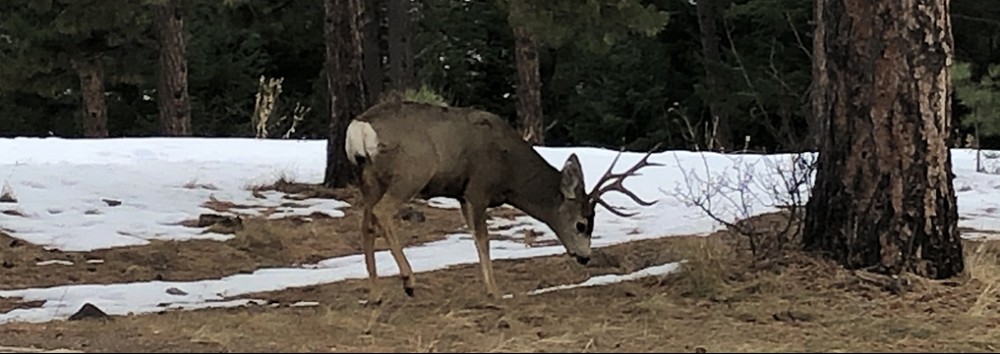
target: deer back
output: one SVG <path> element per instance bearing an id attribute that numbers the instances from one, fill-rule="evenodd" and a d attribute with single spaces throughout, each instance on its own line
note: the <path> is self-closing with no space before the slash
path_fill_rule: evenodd
<path id="1" fill-rule="evenodd" d="M 398 180 L 431 174 L 432 178 L 426 183 L 421 194 L 425 196 L 442 196 L 459 197 L 470 184 L 482 190 L 477 191 L 492 199 L 503 192 L 503 185 L 515 171 L 517 156 L 535 153 L 509 124 L 497 115 L 479 110 L 459 107 L 446 107 L 414 102 L 391 101 L 374 106 L 355 120 L 371 124 L 378 147 L 373 163 L 386 177 Z"/>

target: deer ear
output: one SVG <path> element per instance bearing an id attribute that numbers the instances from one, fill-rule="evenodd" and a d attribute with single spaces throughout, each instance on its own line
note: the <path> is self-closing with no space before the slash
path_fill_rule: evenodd
<path id="1" fill-rule="evenodd" d="M 575 153 L 569 156 L 565 163 L 561 172 L 562 176 L 561 183 L 561 190 L 564 196 L 568 199 L 579 199 L 586 196 L 580 194 L 583 192 L 583 175 L 580 163 Z"/>

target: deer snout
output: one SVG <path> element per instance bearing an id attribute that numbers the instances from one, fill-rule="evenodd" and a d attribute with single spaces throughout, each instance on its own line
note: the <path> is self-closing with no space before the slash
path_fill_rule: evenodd
<path id="1" fill-rule="evenodd" d="M 590 240 L 585 238 L 577 238 L 573 239 L 569 239 L 564 245 L 568 255 L 576 259 L 579 264 L 584 265 L 588 264 L 590 260 L 592 251 L 590 245 Z"/>
<path id="2" fill-rule="evenodd" d="M 583 252 L 570 252 L 570 255 L 575 258 L 575 259 L 579 264 L 583 265 L 587 265 L 589 262 L 591 257 L 590 256 L 591 251 L 587 250 Z"/>

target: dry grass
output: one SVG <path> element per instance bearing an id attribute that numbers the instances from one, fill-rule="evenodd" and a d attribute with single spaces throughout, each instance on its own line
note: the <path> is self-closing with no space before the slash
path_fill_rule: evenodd
<path id="1" fill-rule="evenodd" d="M 320 185 L 294 182 L 294 179 L 282 174 L 275 182 L 265 185 L 255 185 L 247 186 L 248 190 L 263 198 L 259 193 L 267 191 L 275 191 L 285 194 L 285 198 L 293 200 L 300 200 L 314 198 L 327 198 L 336 199 L 349 202 L 353 202 L 358 195 L 358 190 L 353 187 L 338 189 L 327 188 Z"/>
<path id="2" fill-rule="evenodd" d="M 930 284 L 899 296 L 871 286 L 850 273 L 828 263 L 789 255 L 787 262 L 744 267 L 746 259 L 728 258 L 745 254 L 721 234 L 708 237 L 682 237 L 638 242 L 606 248 L 603 254 L 618 265 L 584 269 L 563 256 L 495 262 L 499 285 L 506 291 L 526 291 L 551 284 L 577 282 L 591 275 L 646 267 L 641 263 L 659 263 L 684 258 L 690 261 L 682 271 L 660 278 L 650 278 L 611 286 L 577 289 L 498 301 L 484 299 L 476 264 L 420 275 L 428 288 L 413 299 L 392 290 L 382 307 L 358 306 L 368 282 L 359 280 L 247 296 L 266 300 L 279 305 L 169 313 L 157 315 L 122 317 L 105 322 L 69 322 L 40 325 L 13 324 L 0 327 L 10 344 L 56 346 L 104 351 L 239 351 L 462 352 L 579 352 L 693 352 L 699 350 L 715 352 L 873 351 L 877 352 L 994 351 L 1000 344 L 996 325 L 1000 319 L 995 313 L 970 314 L 982 289 L 973 284 Z M 321 306 L 300 308 L 283 306 L 298 301 L 319 301 Z M 742 266 L 711 272 L 712 264 L 732 265 L 731 260 Z M 713 297 L 695 297 L 698 290 L 711 290 Z M 383 279 L 383 285 L 392 287 L 396 279 Z M 52 332 L 63 334 L 53 340 Z"/>
<path id="3" fill-rule="evenodd" d="M 680 265 L 676 276 L 678 280 L 677 284 L 686 289 L 681 295 L 696 298 L 704 299 L 713 298 L 722 294 L 725 290 L 724 278 L 729 264 L 734 258 L 730 248 L 723 244 L 723 240 L 718 237 L 700 237 L 687 239 L 678 243 L 678 251 L 685 255 L 685 262 Z"/>
<path id="4" fill-rule="evenodd" d="M 7 353 L 82 353 L 82 351 L 72 350 L 67 349 L 63 348 L 57 349 L 46 349 L 31 347 L 14 347 L 0 346 L 0 352 Z"/>
<path id="5" fill-rule="evenodd" d="M 268 219 L 257 217 L 234 218 L 217 215 L 204 215 L 198 220 L 193 220 L 188 226 L 209 227 L 210 231 L 234 235 L 232 239 L 223 242 L 206 240 L 172 241 L 153 241 L 147 245 L 107 249 L 90 252 L 66 252 L 47 250 L 0 233 L 0 289 L 8 289 L 86 283 L 114 283 L 156 280 L 183 281 L 220 278 L 265 267 L 295 266 L 317 262 L 329 258 L 360 253 L 361 247 L 357 227 L 360 223 L 360 215 L 355 208 L 347 208 L 344 217 L 336 218 L 325 217 Z M 412 208 L 423 215 L 423 220 L 400 220 L 400 233 L 406 245 L 415 245 L 442 239 L 445 235 L 466 227 L 459 211 L 412 204 Z M 298 192 L 310 190 L 328 195 L 345 193 L 327 191 L 315 186 L 288 186 L 282 188 L 298 188 Z M 208 201 L 208 205 L 224 211 L 237 206 L 223 201 Z M 54 264 L 38 265 L 41 261 L 57 260 L 73 263 L 69 265 Z M 379 250 L 387 249 L 385 242 L 380 238 L 375 245 Z M 102 263 L 87 263 L 98 259 Z"/>
<path id="6" fill-rule="evenodd" d="M 403 294 L 395 277 L 379 280 L 387 298 L 381 306 L 363 307 L 357 301 L 366 297 L 367 280 L 355 280 L 244 296 L 263 299 L 273 305 L 116 317 L 109 321 L 58 322 L 43 324 L 9 324 L 0 326 L 0 336 L 6 345 L 57 347 L 108 352 L 214 351 L 345 352 L 552 352 L 803 352 L 939 352 L 971 352 L 996 351 L 1000 344 L 997 286 L 1000 248 L 994 243 L 966 242 L 967 275 L 948 281 L 918 281 L 897 294 L 889 291 L 873 275 L 845 270 L 830 262 L 794 251 L 781 252 L 768 260 L 750 256 L 745 238 L 722 232 L 705 237 L 675 237 L 634 242 L 601 249 L 590 266 L 582 267 L 564 255 L 493 262 L 499 287 L 507 293 L 521 293 L 555 285 L 576 283 L 598 274 L 623 273 L 682 259 L 687 261 L 673 274 L 606 286 L 573 289 L 501 300 L 486 300 L 477 263 L 417 275 L 421 286 L 413 299 Z M 298 254 L 317 245 L 299 246 L 278 229 L 259 240 L 244 239 L 243 247 L 255 250 L 282 249 L 274 254 Z M 319 307 L 289 307 L 298 301 L 317 301 Z M 443 214 L 458 218 L 456 211 L 444 209 Z M 232 261 L 227 257 L 218 257 L 215 264 Z M 274 237 L 282 241 L 273 244 L 266 241 Z M 283 262 L 295 257 L 280 256 Z"/>
<path id="7" fill-rule="evenodd" d="M 1000 243 L 994 242 L 966 242 L 965 247 L 965 280 L 978 283 L 982 288 L 976 299 L 975 303 L 969 310 L 969 315 L 980 316 L 990 313 L 998 313 L 997 303 L 1000 298 L 1000 256 Z"/>

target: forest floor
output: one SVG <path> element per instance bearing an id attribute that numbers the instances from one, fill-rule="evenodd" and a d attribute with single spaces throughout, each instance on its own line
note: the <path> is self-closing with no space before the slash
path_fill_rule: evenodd
<path id="1" fill-rule="evenodd" d="M 358 302 L 366 297 L 368 280 L 355 280 L 239 296 L 267 300 L 267 304 L 37 323 L 0 324 L 0 351 L 33 348 L 97 352 L 269 352 L 399 352 L 494 352 L 593 352 L 996 352 L 1000 346 L 1000 261 L 1000 244 L 984 241 L 965 241 L 966 274 L 949 280 L 933 281 L 907 276 L 897 279 L 846 270 L 826 260 L 794 250 L 777 250 L 769 257 L 752 256 L 745 237 L 724 230 L 708 236 L 681 236 L 631 242 L 600 249 L 589 266 L 581 266 L 565 255 L 493 262 L 500 290 L 517 294 L 555 285 L 578 283 L 598 274 L 626 273 L 671 261 L 685 261 L 675 273 L 607 285 L 576 288 L 496 300 L 486 299 L 477 263 L 418 274 L 415 298 L 404 295 L 397 277 L 380 279 L 386 296 L 382 305 L 366 307 Z M 343 219 L 244 219 L 232 240 L 164 242 L 92 252 L 48 251 L 0 234 L 1 288 L 8 289 L 78 283 L 115 283 L 150 280 L 184 280 L 207 279 L 248 272 L 261 267 L 307 263 L 334 256 L 359 253 L 356 210 L 348 208 Z M 419 216 L 403 222 L 406 233 L 423 236 L 411 239 L 409 244 L 431 241 L 464 226 L 458 211 L 413 205 Z M 786 214 L 769 214 L 747 221 L 767 227 L 782 223 Z M 0 312 L 41 305 L 0 298 Z M 50 265 L 36 265 L 40 259 L 66 259 L 73 262 L 54 273 Z M 87 263 L 87 259 L 103 259 L 101 264 Z"/>

